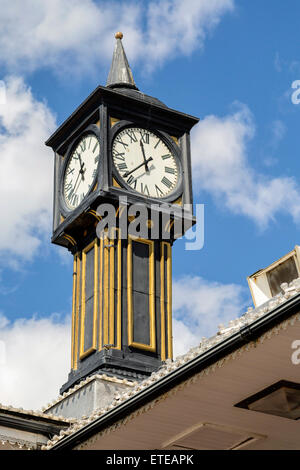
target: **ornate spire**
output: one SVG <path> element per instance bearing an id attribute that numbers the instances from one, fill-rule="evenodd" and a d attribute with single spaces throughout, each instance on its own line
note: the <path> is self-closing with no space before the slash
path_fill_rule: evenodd
<path id="1" fill-rule="evenodd" d="M 138 90 L 134 81 L 132 73 L 122 43 L 123 33 L 117 32 L 115 35 L 116 40 L 116 44 L 114 50 L 112 62 L 106 85 L 108 87 L 112 88 L 123 87 L 132 88 Z"/>

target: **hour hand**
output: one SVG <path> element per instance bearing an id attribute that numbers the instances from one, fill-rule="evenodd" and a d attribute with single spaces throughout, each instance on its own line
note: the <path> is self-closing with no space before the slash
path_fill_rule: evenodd
<path id="1" fill-rule="evenodd" d="M 83 181 L 84 179 L 84 174 L 86 170 L 86 168 L 84 168 L 84 164 L 83 162 L 81 168 L 79 172 L 81 174 L 82 178 Z"/>
<path id="2" fill-rule="evenodd" d="M 127 172 L 122 175 L 124 179 L 125 178 L 126 178 L 132 173 L 136 170 L 143 166 L 144 165 L 149 164 L 147 163 L 153 160 L 153 158 L 151 157 L 149 158 L 142 163 L 137 166 L 133 169 Z"/>

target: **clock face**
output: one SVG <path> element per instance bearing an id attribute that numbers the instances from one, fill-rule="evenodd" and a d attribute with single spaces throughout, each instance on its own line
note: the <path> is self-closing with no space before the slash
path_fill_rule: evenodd
<path id="1" fill-rule="evenodd" d="M 98 162 L 100 157 L 100 146 L 98 138 L 93 134 L 86 134 L 76 146 L 72 152 L 66 167 L 63 182 L 63 193 L 65 202 L 68 208 L 72 210 L 79 206 L 94 185 L 95 179 L 97 175 Z"/>
<path id="2" fill-rule="evenodd" d="M 137 127 L 130 127 L 119 132 L 114 139 L 112 147 L 112 154 L 115 167 L 120 179 L 126 183 L 131 189 L 145 196 L 155 198 L 164 198 L 168 196 L 178 187 L 179 181 L 179 167 L 177 159 L 170 149 L 159 136 L 145 129 Z"/>

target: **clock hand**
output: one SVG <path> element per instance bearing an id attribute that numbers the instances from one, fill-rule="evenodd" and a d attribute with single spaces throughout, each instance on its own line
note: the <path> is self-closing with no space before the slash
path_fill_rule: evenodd
<path id="1" fill-rule="evenodd" d="M 146 159 L 144 148 L 142 140 L 140 140 L 140 144 L 143 156 L 146 172 L 149 173 L 149 169 L 147 160 Z"/>
<path id="2" fill-rule="evenodd" d="M 73 190 L 75 193 L 75 189 L 79 178 L 81 173 L 79 172 L 81 171 L 79 171 L 76 181 L 74 185 L 74 190 Z"/>
<path id="3" fill-rule="evenodd" d="M 136 167 L 130 171 L 127 172 L 122 175 L 123 179 L 125 176 L 125 178 L 127 177 L 136 170 L 143 166 L 144 165 L 145 165 L 149 162 L 153 160 L 153 158 L 151 157 L 149 158 L 144 162 L 140 164 Z"/>
<path id="4" fill-rule="evenodd" d="M 83 181 L 84 179 L 84 171 L 86 171 L 82 168 L 84 168 L 84 161 L 83 163 L 81 159 L 81 155 L 77 150 L 76 153 L 78 157 L 80 166 L 80 168 L 79 172 L 82 176 Z"/>
<path id="5" fill-rule="evenodd" d="M 84 180 L 84 171 L 86 170 L 83 170 L 84 163 L 83 163 L 79 171 L 74 187 L 74 193 L 76 193 L 76 191 L 77 191 L 81 181 Z M 79 181 L 79 183 L 77 187 L 78 180 L 81 174 L 82 177 Z"/>
<path id="6" fill-rule="evenodd" d="M 73 195 L 75 195 L 77 191 L 82 180 L 80 179 L 79 178 L 79 182 L 77 178 L 76 184 L 74 186 L 73 191 Z"/>
<path id="7" fill-rule="evenodd" d="M 84 168 L 84 164 L 83 162 L 81 169 L 80 168 L 80 173 L 82 177 L 82 180 L 84 180 L 84 174 L 86 170 L 86 168 Z"/>

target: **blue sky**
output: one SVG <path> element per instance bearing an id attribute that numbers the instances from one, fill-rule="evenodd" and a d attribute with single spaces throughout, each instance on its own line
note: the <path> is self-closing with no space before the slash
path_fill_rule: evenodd
<path id="1" fill-rule="evenodd" d="M 184 241 L 176 242 L 173 253 L 175 351 L 180 354 L 216 331 L 219 323 L 225 323 L 243 313 L 251 303 L 246 277 L 292 250 L 299 241 L 300 216 L 299 137 L 300 106 L 292 103 L 292 83 L 300 78 L 299 28 L 300 4 L 295 0 L 201 0 L 101 1 L 91 0 L 15 1 L 10 3 L 0 0 L 0 77 L 6 85 L 6 104 L 0 104 L 0 209 L 2 217 L 0 241 L 0 339 L 6 345 L 6 360 L 0 363 L 0 401 L 35 407 L 54 397 L 69 370 L 69 321 L 72 291 L 72 264 L 70 255 L 50 244 L 52 200 L 52 153 L 43 143 L 57 126 L 61 124 L 98 84 L 105 85 L 114 46 L 114 32 L 121 30 L 124 34 L 123 43 L 139 90 L 158 98 L 169 106 L 200 118 L 200 122 L 192 132 L 192 146 L 194 201 L 205 205 L 205 244 L 201 251 L 186 251 Z M 33 385 L 21 393 L 15 391 L 27 375 L 34 377 Z M 48 368 L 44 385 L 37 382 L 36 371 L 42 371 L 46 363 Z"/>

